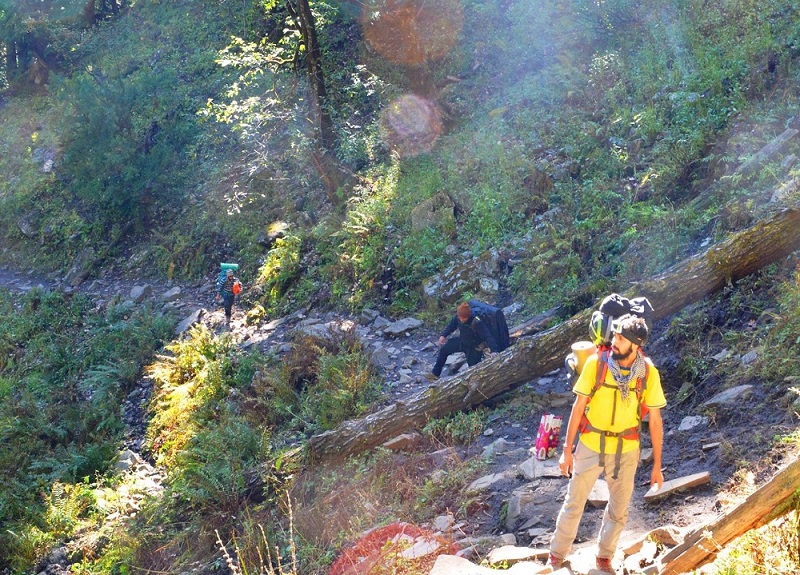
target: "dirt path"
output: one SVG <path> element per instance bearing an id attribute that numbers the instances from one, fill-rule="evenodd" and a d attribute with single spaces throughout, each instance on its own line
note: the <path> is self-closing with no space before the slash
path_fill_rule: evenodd
<path id="1" fill-rule="evenodd" d="M 711 484 L 670 496 L 656 503 L 646 503 L 643 497 L 649 486 L 650 463 L 640 466 L 626 530 L 621 538 L 621 548 L 656 528 L 670 524 L 686 530 L 709 522 L 735 502 L 727 490 L 744 460 L 758 466 L 762 455 L 755 444 L 748 446 L 754 436 L 763 435 L 771 436 L 791 421 L 785 417 L 753 418 L 745 404 L 730 406 L 718 412 L 716 419 L 685 431 L 678 431 L 684 417 L 699 414 L 699 410 L 677 404 L 668 394 L 669 407 L 665 410 L 664 473 L 667 480 L 707 470 L 711 473 Z M 487 403 L 492 409 L 485 432 L 470 450 L 473 455 L 502 439 L 506 446 L 490 459 L 487 474 L 504 473 L 505 477 L 480 496 L 485 507 L 481 514 L 465 518 L 471 535 L 514 533 L 519 546 L 546 547 L 564 496 L 567 479 L 556 477 L 529 480 L 516 471 L 521 463 L 530 457 L 529 449 L 534 445 L 540 417 L 546 413 L 560 415 L 567 420 L 572 399 L 564 370 L 557 370 Z M 384 358 L 381 368 L 385 377 L 387 402 L 422 391 L 430 385 L 424 377 L 435 360 L 438 326 L 425 326 L 403 338 L 389 340 L 382 336 L 380 330 L 366 325 L 358 329 L 371 352 Z M 256 345 L 265 349 L 290 345 L 291 331 L 299 326 L 345 321 L 359 322 L 359 318 L 330 315 L 310 317 L 298 312 L 273 327 L 244 325 L 242 307 L 237 307 L 231 329 L 234 336 L 243 346 Z M 222 314 L 213 300 L 214 277 L 210 275 L 201 282 L 181 286 L 181 296 L 172 303 L 181 318 L 203 307 L 207 311 L 202 320 L 215 330 L 222 331 Z M 126 428 L 123 448 L 141 454 L 147 422 L 146 405 L 153 383 L 143 378 L 123 404 Z M 131 290 L 149 282 L 109 277 L 87 281 L 76 290 L 99 300 L 130 297 Z M 0 268 L 0 285 L 23 292 L 36 287 L 62 289 L 58 282 Z M 588 505 L 574 547 L 585 552 L 592 550 L 604 508 Z M 506 519 L 510 501 L 518 492 L 532 491 L 526 513 L 515 525 L 508 525 Z M 657 343 L 649 351 L 658 367 L 660 358 L 669 359 L 670 349 L 659 350 Z M 156 301 L 175 284 L 153 286 L 150 298 Z M 663 382 L 674 376 L 667 367 L 661 369 Z M 702 450 L 702 445 L 716 442 L 721 446 L 711 450 Z M 771 475 L 768 466 L 760 469 L 759 477 Z"/>

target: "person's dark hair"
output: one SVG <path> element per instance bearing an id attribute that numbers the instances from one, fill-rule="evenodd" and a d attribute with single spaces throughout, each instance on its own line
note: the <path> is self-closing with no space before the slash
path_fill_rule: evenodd
<path id="1" fill-rule="evenodd" d="M 629 314 L 626 314 L 618 319 L 615 323 L 615 332 L 620 334 L 633 343 L 641 347 L 646 343 L 649 335 L 649 331 L 646 322 L 644 318 Z"/>

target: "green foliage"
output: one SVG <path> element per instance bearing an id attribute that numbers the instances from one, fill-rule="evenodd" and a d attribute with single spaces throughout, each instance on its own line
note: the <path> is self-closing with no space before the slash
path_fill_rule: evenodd
<path id="1" fill-rule="evenodd" d="M 300 411 L 304 420 L 314 422 L 311 430 L 321 431 L 332 429 L 347 419 L 366 411 L 377 397 L 377 379 L 368 354 L 359 346 L 351 346 L 350 350 L 343 353 L 333 354 L 325 352 L 319 356 L 317 381 L 305 389 L 300 398 Z"/>
<path id="2" fill-rule="evenodd" d="M 256 283 L 263 288 L 263 302 L 267 310 L 273 311 L 282 298 L 287 294 L 287 290 L 298 276 L 301 270 L 302 249 L 303 243 L 300 237 L 293 235 L 288 235 L 276 240 L 274 245 L 268 253 L 258 272 Z"/>
<path id="3" fill-rule="evenodd" d="M 218 421 L 210 422 L 189 439 L 184 448 L 177 452 L 167 481 L 173 498 L 180 499 L 182 512 L 190 512 L 194 515 L 214 515 L 223 520 L 236 513 L 245 499 L 246 485 L 244 472 L 253 467 L 269 450 L 268 436 L 262 436 L 256 428 L 235 417 L 230 416 Z"/>
<path id="4" fill-rule="evenodd" d="M 170 320 L 144 307 L 128 311 L 125 317 L 106 316 L 97 312 L 84 297 L 32 290 L 23 296 L 0 292 L 0 346 L 5 352 L 0 363 L 0 476 L 5 488 L 0 494 L 0 520 L 10 528 L 0 534 L 0 547 L 19 549 L 20 566 L 42 554 L 48 545 L 59 537 L 68 536 L 91 506 L 86 490 L 80 484 L 83 480 L 105 472 L 116 453 L 121 431 L 120 404 L 139 374 L 140 366 L 172 328 Z M 41 492 L 51 495 L 39 498 Z"/>
<path id="5" fill-rule="evenodd" d="M 208 422 L 215 420 L 217 416 L 216 405 L 224 397 L 227 390 L 226 377 L 230 375 L 232 342 L 229 337 L 217 338 L 201 323 L 190 330 L 189 338 L 170 343 L 165 348 L 173 355 L 160 357 L 158 362 L 149 367 L 149 372 L 156 385 L 151 401 L 153 415 L 148 430 L 149 444 L 158 461 L 169 469 L 175 465 L 175 459 Z"/>
<path id="6" fill-rule="evenodd" d="M 368 185 L 362 188 L 348 202 L 344 219 L 338 231 L 333 234 L 337 244 L 331 256 L 337 258 L 331 264 L 326 274 L 330 276 L 332 293 L 336 299 L 347 303 L 354 308 L 360 307 L 368 298 L 373 289 L 375 280 L 379 277 L 387 255 L 387 241 L 390 231 L 390 220 L 389 213 L 396 191 L 398 171 L 395 166 L 378 176 Z"/>
<path id="7" fill-rule="evenodd" d="M 481 434 L 484 430 L 486 413 L 479 409 L 468 412 L 457 412 L 448 416 L 430 420 L 423 428 L 424 435 L 447 445 L 454 445 L 458 444 L 471 445 Z"/>
<path id="8" fill-rule="evenodd" d="M 793 277 L 782 284 L 779 294 L 778 309 L 773 317 L 774 321 L 768 332 L 765 343 L 764 352 L 767 356 L 760 358 L 758 364 L 759 375 L 768 381 L 792 381 L 800 376 L 800 370 L 795 362 L 790 361 L 790 357 L 795 357 L 800 351 L 800 270 L 796 270 Z"/>

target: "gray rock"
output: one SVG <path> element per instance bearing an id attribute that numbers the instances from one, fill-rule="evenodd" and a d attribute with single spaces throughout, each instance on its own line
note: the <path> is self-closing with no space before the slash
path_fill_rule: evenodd
<path id="1" fill-rule="evenodd" d="M 758 359 L 758 353 L 756 350 L 752 350 L 741 357 L 741 361 L 742 365 L 748 365 L 752 363 Z"/>
<path id="2" fill-rule="evenodd" d="M 130 298 L 137 304 L 141 303 L 148 297 L 152 294 L 152 288 L 148 283 L 143 285 L 133 287 L 130 292 Z"/>
<path id="3" fill-rule="evenodd" d="M 507 545 L 492 550 L 487 557 L 487 560 L 490 565 L 513 565 L 525 561 L 533 561 L 541 559 L 546 559 L 549 554 L 549 550 L 538 549 L 533 549 L 529 547 L 520 547 L 513 545 Z"/>
<path id="4" fill-rule="evenodd" d="M 466 490 L 467 493 L 477 493 L 489 490 L 495 484 L 507 479 L 506 473 L 495 473 L 493 474 L 487 475 L 477 479 L 468 486 Z"/>
<path id="5" fill-rule="evenodd" d="M 510 442 L 509 442 L 503 438 L 499 438 L 493 442 L 485 447 L 482 452 L 482 457 L 485 459 L 491 458 L 498 454 L 508 451 L 509 447 L 514 445 Z"/>
<path id="6" fill-rule="evenodd" d="M 683 418 L 678 428 L 678 431 L 688 431 L 697 427 L 707 425 L 709 420 L 708 416 L 688 416 Z"/>
<path id="7" fill-rule="evenodd" d="M 447 514 L 435 518 L 432 523 L 432 527 L 439 532 L 445 532 L 451 529 L 455 522 L 455 520 L 452 514 Z"/>
<path id="8" fill-rule="evenodd" d="M 703 406 L 731 405 L 736 403 L 751 393 L 753 386 L 751 385 L 741 385 L 729 389 L 717 394 L 710 399 L 703 403 Z"/>
<path id="9" fill-rule="evenodd" d="M 161 297 L 162 301 L 168 302 L 172 302 L 178 300 L 182 294 L 182 290 L 179 286 L 175 286 L 164 293 Z"/>
<path id="10" fill-rule="evenodd" d="M 398 337 L 416 330 L 423 326 L 423 322 L 415 318 L 405 318 L 392 323 L 383 329 L 384 336 L 389 337 Z"/>
<path id="11" fill-rule="evenodd" d="M 361 313 L 359 317 L 359 322 L 363 325 L 369 325 L 379 317 L 379 312 L 371 309 L 365 308 Z"/>
<path id="12" fill-rule="evenodd" d="M 194 311 L 177 325 L 175 329 L 175 334 L 180 335 L 184 333 L 202 318 L 206 314 L 207 310 L 203 308 L 201 308 Z"/>

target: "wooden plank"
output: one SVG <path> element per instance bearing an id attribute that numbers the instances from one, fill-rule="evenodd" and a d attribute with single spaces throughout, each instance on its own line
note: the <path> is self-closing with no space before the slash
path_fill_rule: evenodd
<path id="1" fill-rule="evenodd" d="M 679 490 L 706 484 L 711 482 L 710 473 L 707 471 L 666 481 L 657 491 L 648 491 L 643 498 L 647 501 L 653 501 Z"/>
<path id="2" fill-rule="evenodd" d="M 762 526 L 792 509 L 792 496 L 800 496 L 800 458 L 795 458 L 793 462 L 778 473 L 768 482 L 725 515 L 712 522 L 693 531 L 685 539 L 683 543 L 675 547 L 663 556 L 661 575 L 678 575 L 689 572 L 712 560 L 718 551 L 733 540 L 748 531 Z"/>

